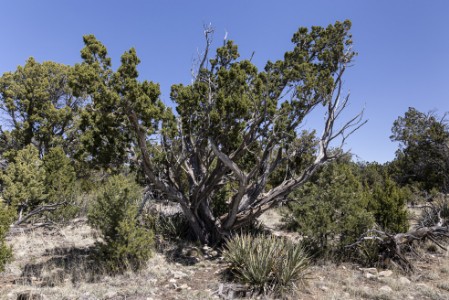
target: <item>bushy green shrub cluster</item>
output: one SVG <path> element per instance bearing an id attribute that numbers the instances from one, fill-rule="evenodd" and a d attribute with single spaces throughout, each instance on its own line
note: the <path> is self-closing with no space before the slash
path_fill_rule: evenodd
<path id="1" fill-rule="evenodd" d="M 370 190 L 370 197 L 368 209 L 374 216 L 378 225 L 383 229 L 391 233 L 396 233 L 405 232 L 409 229 L 408 218 L 408 214 L 406 206 L 409 194 L 405 188 L 400 188 L 387 174 L 384 181 L 373 186 Z"/>
<path id="2" fill-rule="evenodd" d="M 272 236 L 241 234 L 243 235 L 236 235 L 227 241 L 225 245 L 224 258 L 230 265 L 230 269 L 237 279 L 252 286 L 256 292 L 282 294 L 297 289 L 297 283 L 303 279 L 309 266 L 309 261 L 303 248 L 299 245 L 293 244 L 286 239 Z"/>
<path id="3" fill-rule="evenodd" d="M 345 163 L 334 163 L 326 166 L 317 174 L 313 180 L 291 195 L 294 201 L 289 204 L 291 213 L 287 220 L 288 227 L 301 233 L 310 252 L 317 256 L 343 251 L 345 246 L 355 241 L 361 234 L 374 225 L 375 220 L 372 214 L 368 212 L 367 207 L 369 202 L 368 195 L 365 191 L 362 184 L 356 175 L 353 166 Z"/>
<path id="4" fill-rule="evenodd" d="M 317 256 L 332 254 L 348 256 L 352 254 L 347 252 L 345 246 L 354 242 L 369 229 L 378 226 L 383 230 L 390 232 L 405 232 L 408 228 L 408 220 L 406 208 L 406 200 L 409 194 L 389 178 L 387 174 L 374 165 L 359 165 L 345 161 L 338 161 L 327 165 L 317 172 L 311 181 L 295 192 L 290 196 L 293 200 L 289 205 L 289 211 L 286 217 L 287 227 L 299 232 L 304 237 L 304 241 L 311 253 Z"/>
<path id="5" fill-rule="evenodd" d="M 5 238 L 9 228 L 13 215 L 11 211 L 3 204 L 0 198 L 0 271 L 1 273 L 4 269 L 5 264 L 9 262 L 12 258 L 12 250 L 5 242 Z"/>
<path id="6" fill-rule="evenodd" d="M 386 167 L 372 162 L 371 164 L 359 165 L 360 171 L 360 180 L 363 181 L 365 188 L 368 194 L 369 201 L 368 210 L 374 215 L 376 222 L 383 230 L 394 233 L 405 232 L 407 231 L 409 226 L 408 221 L 408 215 L 406 206 L 407 200 L 411 198 L 411 193 L 407 187 L 400 187 L 391 177 L 388 173 Z"/>
<path id="7" fill-rule="evenodd" d="M 121 175 L 117 175 L 111 177 L 99 190 L 95 200 L 90 208 L 88 216 L 89 222 L 96 228 L 100 230 L 104 242 L 99 244 L 100 259 L 104 262 L 107 269 L 112 272 L 117 272 L 126 269 L 137 270 L 145 265 L 147 260 L 151 257 L 154 241 L 154 234 L 152 231 L 139 226 L 137 218 L 137 203 L 141 197 L 141 189 L 133 180 Z"/>
<path id="8" fill-rule="evenodd" d="M 52 148 L 41 160 L 37 148 L 32 145 L 28 145 L 24 149 L 17 151 L 14 161 L 10 162 L 1 177 L 3 184 L 3 188 L 2 195 L 8 205 L 19 214 L 20 218 L 39 206 L 58 203 L 65 203 L 66 205 L 60 207 L 57 212 L 52 214 L 53 219 L 71 218 L 77 212 L 74 207 L 69 205 L 76 196 L 75 189 L 75 185 L 76 175 L 69 158 L 65 154 L 61 147 Z"/>
<path id="9" fill-rule="evenodd" d="M 45 179 L 45 171 L 42 165 L 42 161 L 39 157 L 38 149 L 31 145 L 30 145 L 17 152 L 14 162 L 9 163 L 8 167 L 2 175 L 3 185 L 3 197 L 8 205 L 17 210 L 19 215 L 28 212 L 46 200 L 47 196 L 45 192 L 44 177 Z"/>

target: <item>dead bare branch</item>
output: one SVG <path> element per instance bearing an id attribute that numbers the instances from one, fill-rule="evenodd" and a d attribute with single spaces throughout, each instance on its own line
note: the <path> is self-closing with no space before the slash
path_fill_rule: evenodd
<path id="1" fill-rule="evenodd" d="M 65 205 L 68 203 L 65 201 L 61 202 L 47 205 L 43 205 L 38 207 L 34 209 L 26 215 L 18 220 L 12 225 L 17 226 L 25 222 L 31 218 L 32 217 L 40 214 L 47 211 L 53 211 L 60 207 L 61 206 Z"/>

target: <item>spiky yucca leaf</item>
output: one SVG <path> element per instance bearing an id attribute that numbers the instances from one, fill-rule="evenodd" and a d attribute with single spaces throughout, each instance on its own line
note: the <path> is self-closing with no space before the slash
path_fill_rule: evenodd
<path id="1" fill-rule="evenodd" d="M 252 286 L 256 291 L 266 293 L 272 291 L 277 294 L 296 289 L 296 283 L 303 278 L 308 266 L 308 259 L 302 247 L 291 243 L 287 239 L 270 236 L 242 234 L 243 235 L 237 235 L 227 241 L 226 246 L 227 250 L 224 253 L 225 260 L 230 263 L 231 270 L 237 279 Z"/>

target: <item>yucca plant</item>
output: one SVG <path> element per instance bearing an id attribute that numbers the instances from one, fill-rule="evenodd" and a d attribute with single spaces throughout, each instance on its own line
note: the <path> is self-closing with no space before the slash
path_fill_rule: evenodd
<path id="1" fill-rule="evenodd" d="M 282 239 L 283 245 L 282 256 L 278 257 L 277 261 L 278 265 L 276 269 L 276 274 L 279 290 L 282 293 L 291 289 L 297 289 L 296 283 L 303 280 L 309 265 L 309 261 L 304 249 L 304 248 L 287 241 L 286 239 Z"/>
<path id="2" fill-rule="evenodd" d="M 233 237 L 226 242 L 226 249 L 224 252 L 224 258 L 230 264 L 230 268 L 232 272 L 238 280 L 251 286 L 255 292 L 262 293 L 274 292 L 276 294 L 282 294 L 286 291 L 296 290 L 297 286 L 296 283 L 304 278 L 305 273 L 308 267 L 308 259 L 302 247 L 298 245 L 293 244 L 286 239 L 273 236 L 266 236 L 262 235 L 252 236 L 248 234 L 241 234 Z"/>

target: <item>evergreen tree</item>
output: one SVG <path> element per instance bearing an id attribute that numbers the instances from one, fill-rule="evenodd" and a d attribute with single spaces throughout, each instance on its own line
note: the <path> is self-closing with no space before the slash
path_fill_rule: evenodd
<path id="1" fill-rule="evenodd" d="M 400 143 L 400 147 L 397 152 L 395 161 L 392 162 L 390 169 L 397 181 L 402 185 L 409 184 L 416 184 L 418 187 L 427 191 L 434 189 L 440 192 L 449 192 L 449 127 L 446 119 L 446 115 L 439 117 L 431 112 L 426 114 L 418 111 L 414 108 L 410 107 L 403 117 L 400 117 L 393 123 L 391 139 Z"/>
<path id="2" fill-rule="evenodd" d="M 139 61 L 135 50 L 131 49 L 123 54 L 120 67 L 114 73 L 105 46 L 92 36 L 84 36 L 85 46 L 81 53 L 84 62 L 76 66 L 72 86 L 77 96 L 88 96 L 92 101 L 81 116 L 81 126 L 85 151 L 94 163 L 115 168 L 128 160 L 131 152 L 137 145 L 147 182 L 162 195 L 180 204 L 194 234 L 203 243 L 218 243 L 233 230 L 246 225 L 263 212 L 286 200 L 289 193 L 303 185 L 318 168 L 340 155 L 339 151 L 329 151 L 330 143 L 341 137 L 345 139 L 361 125 L 361 113 L 338 129 L 333 125 L 348 103 L 348 96 L 341 101 L 342 76 L 355 54 L 351 49 L 350 21 L 344 21 L 326 27 L 300 28 L 292 37 L 293 49 L 285 53 L 284 59 L 274 62 L 269 61 L 261 72 L 248 60 L 240 60 L 237 46 L 231 41 L 227 41 L 210 58 L 211 30 L 206 30 L 206 49 L 193 82 L 187 86 L 180 84 L 172 86 L 171 97 L 176 104 L 177 118 L 159 100 L 159 85 L 147 81 L 139 82 L 137 68 Z M 321 105 L 326 112 L 324 133 L 312 144 L 307 136 L 298 134 L 306 116 Z M 227 205 L 213 205 L 217 198 L 223 204 L 223 194 Z M 277 182 L 271 178 L 271 174 L 283 179 Z M 288 170 L 281 177 L 276 170 Z"/>
<path id="3" fill-rule="evenodd" d="M 74 97 L 68 84 L 71 72 L 71 67 L 53 62 L 38 63 L 31 57 L 24 66 L 19 66 L 16 71 L 4 73 L 0 80 L 0 108 L 6 115 L 11 126 L 11 130 L 2 130 L 0 134 L 0 152 L 13 157 L 15 152 L 31 144 L 37 148 L 41 158 L 51 147 L 60 146 L 69 148 L 73 142 L 74 114 L 83 103 L 82 99 Z"/>
<path id="4" fill-rule="evenodd" d="M 409 197 L 409 192 L 405 189 L 398 186 L 387 173 L 382 173 L 383 180 L 375 182 L 372 186 L 368 186 L 370 193 L 368 210 L 373 213 L 377 224 L 381 226 L 381 228 L 392 233 L 405 232 L 407 231 L 409 227 L 408 223 L 407 200 Z"/>

